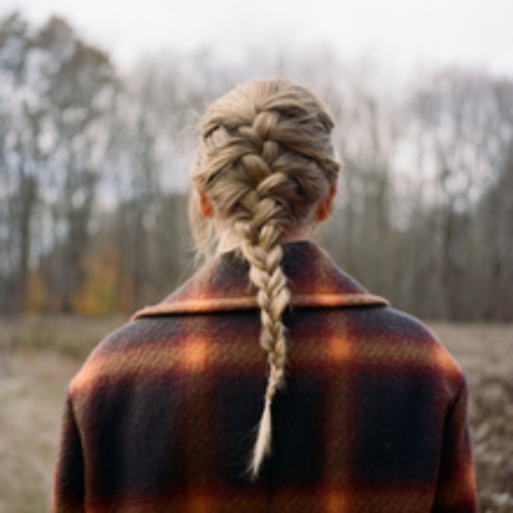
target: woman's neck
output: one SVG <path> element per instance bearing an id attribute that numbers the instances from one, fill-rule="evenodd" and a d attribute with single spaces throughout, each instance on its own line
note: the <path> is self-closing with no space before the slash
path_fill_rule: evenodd
<path id="1" fill-rule="evenodd" d="M 314 222 L 299 225 L 290 230 L 286 230 L 279 238 L 280 243 L 294 242 L 307 240 L 311 240 L 315 231 L 316 226 Z M 217 253 L 225 253 L 230 252 L 238 248 L 242 241 L 240 236 L 231 229 L 223 229 L 219 226 L 216 226 L 217 237 L 219 241 Z"/>

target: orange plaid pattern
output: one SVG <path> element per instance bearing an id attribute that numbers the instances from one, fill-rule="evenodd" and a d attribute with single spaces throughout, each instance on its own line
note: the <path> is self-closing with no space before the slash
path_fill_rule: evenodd
<path id="1" fill-rule="evenodd" d="M 284 314 L 288 341 L 287 386 L 273 401 L 273 452 L 255 483 L 248 478 L 247 464 L 261 410 L 267 375 L 266 355 L 258 343 L 260 328 L 259 314 L 244 262 L 232 254 L 221 255 L 161 303 L 138 312 L 130 323 L 108 336 L 94 351 L 70 385 L 64 413 L 61 443 L 55 474 L 51 511 L 55 513 L 230 512 L 328 513 L 343 512 L 475 512 L 475 483 L 466 420 L 467 389 L 458 365 L 435 337 L 418 321 L 390 307 L 384 299 L 371 295 L 336 267 L 329 257 L 311 242 L 285 244 L 283 266 L 293 296 L 292 307 Z"/>

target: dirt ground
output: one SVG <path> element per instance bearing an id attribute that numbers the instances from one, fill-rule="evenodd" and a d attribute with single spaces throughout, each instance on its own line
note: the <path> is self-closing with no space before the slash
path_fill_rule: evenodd
<path id="1" fill-rule="evenodd" d="M 58 440 L 61 410 L 67 383 L 80 366 L 83 358 L 102 336 L 121 323 L 122 319 L 89 320 L 64 318 L 49 320 L 28 319 L 20 323 L 0 321 L 0 513 L 39 513 L 47 510 L 50 497 L 52 474 Z M 477 476 L 481 512 L 513 512 L 513 325 L 456 324 L 430 323 L 431 327 L 453 354 L 465 371 L 469 385 L 471 400 L 469 414 Z"/>

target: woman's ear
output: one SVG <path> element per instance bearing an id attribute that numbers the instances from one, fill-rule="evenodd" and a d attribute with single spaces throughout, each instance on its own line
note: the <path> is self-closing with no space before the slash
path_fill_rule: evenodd
<path id="1" fill-rule="evenodd" d="M 214 208 L 210 197 L 201 191 L 197 191 L 199 204 L 199 208 L 201 215 L 207 218 L 214 218 Z"/>
<path id="2" fill-rule="evenodd" d="M 315 209 L 315 221 L 319 222 L 323 222 L 330 216 L 333 209 L 333 205 L 335 196 L 337 192 L 337 184 L 331 184 L 328 191 L 318 202 Z"/>

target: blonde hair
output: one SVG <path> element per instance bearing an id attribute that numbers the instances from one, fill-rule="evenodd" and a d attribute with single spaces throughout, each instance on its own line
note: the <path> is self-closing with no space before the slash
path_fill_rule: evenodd
<path id="1" fill-rule="evenodd" d="M 257 299 L 261 312 L 261 328 L 260 344 L 267 353 L 270 367 L 264 407 L 249 468 L 251 475 L 256 478 L 263 461 L 271 450 L 271 403 L 277 389 L 283 386 L 286 358 L 285 330 L 281 317 L 290 301 L 290 294 L 281 265 L 283 251 L 279 241 L 288 232 L 310 221 L 312 209 L 337 180 L 339 164 L 334 160 L 330 134 L 334 123 L 324 105 L 307 89 L 282 79 L 252 80 L 235 88 L 210 106 L 201 120 L 200 141 L 192 174 L 193 186 L 200 192 L 208 196 L 213 204 L 216 219 L 224 223 L 228 234 L 239 241 L 239 248 L 250 267 L 249 277 L 257 289 Z M 197 199 L 191 196 L 190 209 L 190 224 L 199 249 L 205 252 L 211 246 L 215 233 L 211 221 L 200 214 Z"/>

